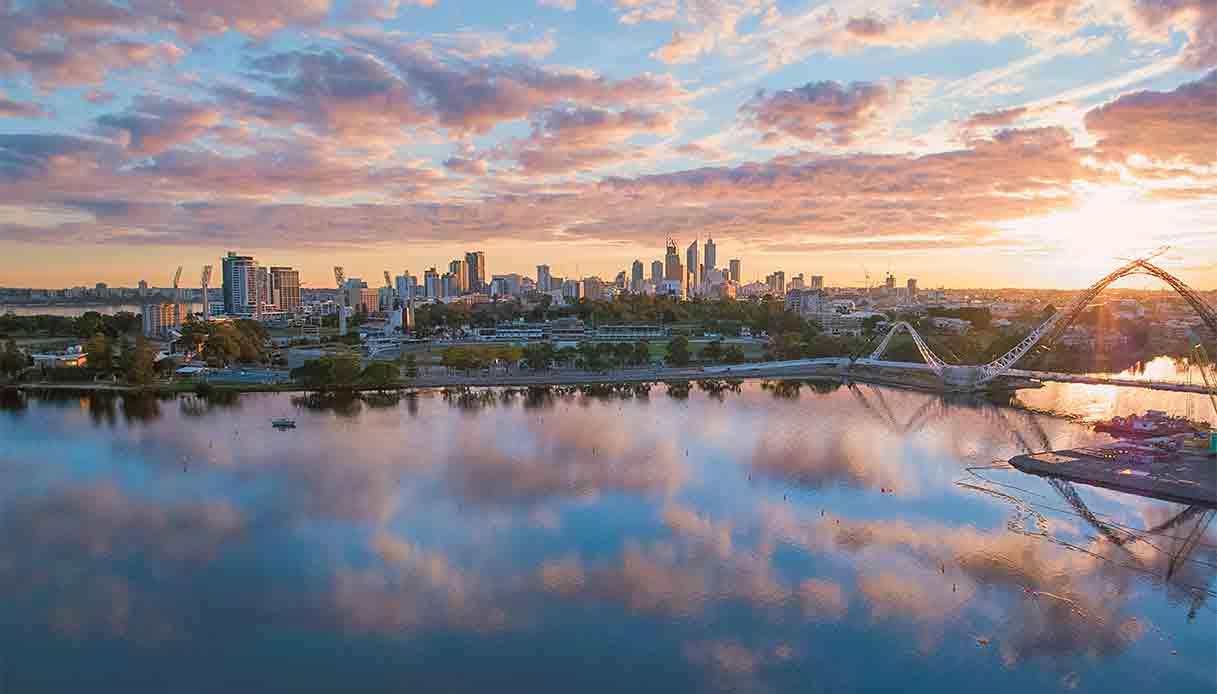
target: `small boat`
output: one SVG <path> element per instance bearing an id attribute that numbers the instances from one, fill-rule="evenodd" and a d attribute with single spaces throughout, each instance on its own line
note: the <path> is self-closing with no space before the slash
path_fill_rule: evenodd
<path id="1" fill-rule="evenodd" d="M 286 418 L 278 418 L 271 421 L 272 426 L 277 429 L 292 429 L 296 428 L 296 424 L 295 420 Z"/>
<path id="2" fill-rule="evenodd" d="M 1128 417 L 1114 417 L 1109 420 L 1100 422 L 1095 425 L 1095 430 L 1109 433 L 1118 437 L 1146 438 L 1194 432 L 1194 426 L 1184 418 L 1171 416 L 1162 411 L 1150 410 L 1143 415 L 1132 415 Z"/>

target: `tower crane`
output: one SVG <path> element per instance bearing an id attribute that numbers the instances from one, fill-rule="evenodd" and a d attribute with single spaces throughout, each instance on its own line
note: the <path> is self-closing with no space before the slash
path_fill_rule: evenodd
<path id="1" fill-rule="evenodd" d="M 181 329 L 181 299 L 180 280 L 183 269 L 183 266 L 178 266 L 174 276 L 172 285 L 174 292 L 174 329 Z"/>
<path id="2" fill-rule="evenodd" d="M 345 283 L 345 274 L 343 266 L 334 266 L 333 271 L 336 285 L 340 295 L 339 318 L 339 336 L 346 336 L 347 332 L 347 319 L 346 312 L 347 304 L 349 299 L 344 287 Z"/>
<path id="3" fill-rule="evenodd" d="M 205 265 L 202 270 L 201 277 L 202 303 L 202 312 L 204 321 L 208 321 L 210 312 L 209 289 L 213 266 L 211 265 Z"/>

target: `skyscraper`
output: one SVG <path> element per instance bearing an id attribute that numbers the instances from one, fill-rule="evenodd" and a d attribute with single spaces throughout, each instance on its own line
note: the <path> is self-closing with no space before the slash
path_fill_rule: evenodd
<path id="1" fill-rule="evenodd" d="M 915 278 L 909 278 L 907 281 L 907 290 L 908 298 L 911 300 L 916 298 L 918 290 L 917 281 Z"/>
<path id="2" fill-rule="evenodd" d="M 442 289 L 440 285 L 440 275 L 434 266 L 424 272 L 424 296 L 427 298 L 440 298 L 442 294 Z"/>
<path id="3" fill-rule="evenodd" d="M 704 245 L 704 257 L 703 262 L 704 264 L 703 275 L 709 271 L 716 269 L 716 245 L 709 235 Z"/>
<path id="4" fill-rule="evenodd" d="M 812 275 L 810 279 L 810 288 L 813 290 L 823 290 L 823 276 L 816 275 Z"/>
<path id="5" fill-rule="evenodd" d="M 740 283 L 742 274 L 741 269 L 741 261 L 738 259 L 731 259 L 729 262 L 729 277 L 732 282 Z"/>
<path id="6" fill-rule="evenodd" d="M 656 260 L 651 263 L 651 281 L 657 286 L 664 278 L 664 265 L 662 261 Z"/>
<path id="7" fill-rule="evenodd" d="M 486 277 L 486 265 L 484 253 L 480 251 L 466 253 L 465 261 L 467 265 L 467 275 L 468 279 L 466 285 L 467 290 L 473 292 L 483 292 L 487 290 Z"/>
<path id="8" fill-rule="evenodd" d="M 686 293 L 686 296 L 691 297 L 700 290 L 701 278 L 701 267 L 699 257 L 698 242 L 695 240 L 686 250 L 686 268 L 688 273 Z"/>
<path id="9" fill-rule="evenodd" d="M 894 293 L 895 287 L 895 277 L 889 272 L 885 279 L 885 293 L 890 294 Z"/>
<path id="10" fill-rule="evenodd" d="M 664 264 L 664 280 L 674 280 L 680 282 L 684 281 L 680 260 L 675 243 L 670 237 L 667 242 L 665 259 Z"/>
<path id="11" fill-rule="evenodd" d="M 644 267 L 641 260 L 637 259 L 632 263 L 630 289 L 634 293 L 641 292 L 644 278 Z"/>
<path id="12" fill-rule="evenodd" d="M 253 313 L 257 294 L 256 284 L 257 264 L 252 256 L 240 256 L 230 251 L 222 260 L 222 272 L 224 307 L 225 313 L 231 315 L 248 315 Z"/>
<path id="13" fill-rule="evenodd" d="M 537 291 L 542 292 L 547 292 L 551 290 L 551 276 L 549 266 L 544 264 L 536 266 L 537 274 Z"/>
<path id="14" fill-rule="evenodd" d="M 404 303 L 408 303 L 410 300 L 419 296 L 417 278 L 413 276 L 407 271 L 403 271 L 403 274 L 395 277 L 395 288 L 398 298 Z"/>
<path id="15" fill-rule="evenodd" d="M 301 304 L 299 272 L 290 267 L 278 266 L 269 267 L 270 292 L 270 302 L 276 305 L 278 309 L 285 312 L 294 313 L 299 309 Z"/>
<path id="16" fill-rule="evenodd" d="M 452 275 L 452 280 L 449 286 L 449 290 L 454 295 L 458 295 L 474 291 L 472 288 L 472 274 L 469 267 L 468 253 L 465 260 L 457 259 L 450 262 L 448 274 Z"/>

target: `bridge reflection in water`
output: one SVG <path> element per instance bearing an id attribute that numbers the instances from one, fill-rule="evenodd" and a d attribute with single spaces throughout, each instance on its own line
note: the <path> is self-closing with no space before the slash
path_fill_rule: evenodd
<path id="1" fill-rule="evenodd" d="M 1020 511 L 1019 518 L 1032 523 L 1011 522 L 1011 530 L 1059 544 L 1141 574 L 1163 585 L 1172 600 L 1188 605 L 1188 620 L 1194 619 L 1200 608 L 1217 593 L 1210 587 L 1217 572 L 1217 546 L 1207 536 L 1217 510 L 1198 505 L 1166 504 L 1152 506 L 1151 514 L 1164 516 L 1161 520 L 1147 518 L 1146 528 L 1135 528 L 1104 517 L 1090 509 L 1072 481 L 1049 477 L 1043 478 L 1067 508 L 1061 508 L 1051 499 L 981 474 L 998 470 L 1015 472 L 1007 463 L 970 468 L 971 475 L 955 484 L 1009 500 Z M 930 397 L 907 418 L 900 417 L 888 403 L 883 388 L 865 384 L 849 384 L 849 389 L 863 410 L 891 432 L 903 436 L 912 435 L 964 408 L 998 425 L 992 429 L 1003 433 L 1024 452 L 1045 451 L 1055 447 L 1042 424 L 1043 414 L 1002 406 L 979 396 L 961 394 Z M 1081 519 L 1096 534 L 1086 546 L 1075 545 L 1049 532 L 1046 513 L 1061 513 Z"/>

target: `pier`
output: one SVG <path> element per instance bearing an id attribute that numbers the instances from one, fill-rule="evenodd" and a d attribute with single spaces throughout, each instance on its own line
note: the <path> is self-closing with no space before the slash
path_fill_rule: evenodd
<path id="1" fill-rule="evenodd" d="M 1113 454 L 1109 448 L 1084 448 L 1019 455 L 1009 461 L 1012 466 L 1023 472 L 1044 477 L 1069 481 L 1157 499 L 1217 509 L 1217 459 L 1213 455 L 1196 452 L 1182 452 L 1165 460 L 1148 463 L 1135 463 Z"/>

